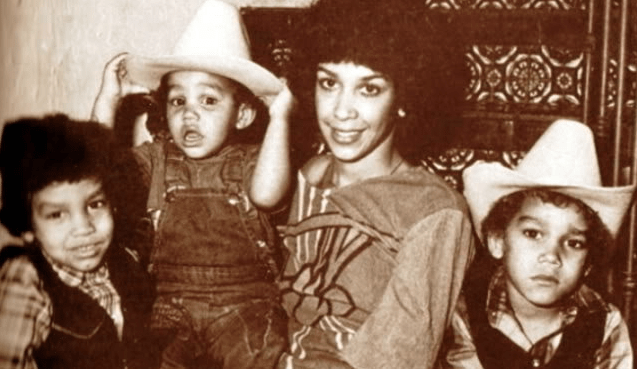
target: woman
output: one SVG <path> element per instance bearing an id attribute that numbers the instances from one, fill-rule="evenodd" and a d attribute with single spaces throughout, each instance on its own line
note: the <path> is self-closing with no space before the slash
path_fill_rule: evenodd
<path id="1" fill-rule="evenodd" d="M 464 200 L 441 179 L 417 165 L 422 148 L 432 148 L 441 131 L 440 127 L 461 100 L 464 76 L 462 68 L 455 70 L 463 53 L 447 53 L 441 47 L 445 41 L 423 16 L 415 12 L 423 3 L 401 0 L 388 3 L 361 0 L 321 0 L 311 8 L 300 37 L 299 75 L 292 79 L 301 106 L 313 106 L 309 115 L 314 115 L 327 152 L 310 159 L 300 170 L 284 242 L 289 254 L 281 279 L 283 305 L 290 317 L 289 329 L 290 347 L 280 360 L 280 368 L 429 368 L 435 360 L 445 327 L 453 310 L 467 265 L 473 253 L 472 231 Z"/>

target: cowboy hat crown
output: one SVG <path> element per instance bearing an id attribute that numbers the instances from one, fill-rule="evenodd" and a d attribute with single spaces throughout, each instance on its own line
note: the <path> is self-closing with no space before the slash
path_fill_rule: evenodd
<path id="1" fill-rule="evenodd" d="M 517 173 L 533 178 L 540 184 L 568 186 L 580 186 L 601 187 L 601 177 L 598 165 L 593 133 L 587 126 L 578 122 L 567 120 L 558 120 L 547 128 L 543 135 L 536 142 L 516 168 Z"/>
<path id="2" fill-rule="evenodd" d="M 482 223 L 495 203 L 501 198 L 514 192 L 532 188 L 544 188 L 567 195 L 580 200 L 596 212 L 614 237 L 616 236 L 626 212 L 632 201 L 635 186 L 611 187 L 603 187 L 598 164 L 593 134 L 588 126 L 572 120 L 560 119 L 551 124 L 528 152 L 515 169 L 510 169 L 498 163 L 477 162 L 463 171 L 465 189 L 464 194 L 467 200 L 476 229 L 481 231 Z M 478 232 L 481 238 L 484 236 Z"/>
<path id="3" fill-rule="evenodd" d="M 250 45 L 246 29 L 239 11 L 235 6 L 220 0 L 207 0 L 199 8 L 174 47 L 172 54 L 160 56 L 142 56 L 132 55 L 126 58 L 126 67 L 129 78 L 135 83 L 151 89 L 156 89 L 164 75 L 173 71 L 186 70 L 201 71 L 216 74 L 236 81 L 245 86 L 257 96 L 262 97 L 271 97 L 277 94 L 281 89 L 282 85 L 278 78 L 266 69 L 252 61 L 250 51 Z"/>

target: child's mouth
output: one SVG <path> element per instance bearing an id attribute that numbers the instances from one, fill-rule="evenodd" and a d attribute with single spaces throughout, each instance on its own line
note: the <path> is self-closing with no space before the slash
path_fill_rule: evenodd
<path id="1" fill-rule="evenodd" d="M 554 285 L 559 283 L 558 279 L 552 276 L 548 275 L 537 275 L 532 278 L 535 282 L 541 285 Z"/>
<path id="2" fill-rule="evenodd" d="M 75 252 L 81 257 L 91 257 L 95 256 L 100 248 L 99 245 L 100 247 L 101 242 L 97 242 L 95 243 L 91 243 L 76 247 Z"/>
<path id="3" fill-rule="evenodd" d="M 197 144 L 203 139 L 203 135 L 196 131 L 190 130 L 183 135 L 183 141 L 185 146 L 192 146 Z"/>

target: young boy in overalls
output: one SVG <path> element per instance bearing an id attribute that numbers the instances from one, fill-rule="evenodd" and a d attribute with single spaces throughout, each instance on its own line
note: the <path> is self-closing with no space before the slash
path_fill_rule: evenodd
<path id="1" fill-rule="evenodd" d="M 465 193 L 476 229 L 494 262 L 474 265 L 466 280 L 462 300 L 453 319 L 443 367 L 464 368 L 574 368 L 582 369 L 633 368 L 633 357 L 628 330 L 618 309 L 589 286 L 602 274 L 605 258 L 611 253 L 613 243 L 634 195 L 635 186 L 602 187 L 592 132 L 585 124 L 567 120 L 558 120 L 548 128 L 515 169 L 509 169 L 497 163 L 477 163 L 464 170 Z"/>
<path id="2" fill-rule="evenodd" d="M 292 97 L 287 88 L 270 72 L 251 61 L 244 27 L 238 9 L 222 1 L 209 0 L 202 5 L 176 45 L 173 55 L 154 57 L 119 55 L 107 64 L 102 87 L 95 104 L 93 114 L 100 121 L 112 125 L 114 108 L 132 84 L 154 90 L 164 112 L 169 137 L 156 136 L 153 142 L 136 147 L 135 151 L 150 185 L 148 210 L 156 231 L 154 245 L 150 258 L 150 270 L 156 280 L 158 297 L 154 306 L 152 329 L 159 333 L 168 332 L 167 344 L 163 354 L 163 367 L 272 368 L 286 344 L 286 315 L 280 306 L 275 277 L 279 272 L 273 240 L 274 235 L 265 211 L 277 206 L 284 196 L 290 181 L 288 150 L 288 115 L 292 107 Z M 259 101 L 257 96 L 269 102 L 270 121 L 261 147 L 234 143 L 235 131 L 246 128 L 254 121 Z"/>

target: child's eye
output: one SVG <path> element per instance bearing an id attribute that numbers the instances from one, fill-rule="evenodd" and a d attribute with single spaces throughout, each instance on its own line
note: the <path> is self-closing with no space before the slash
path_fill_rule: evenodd
<path id="1" fill-rule="evenodd" d="M 89 202 L 88 207 L 91 209 L 99 209 L 108 206 L 108 202 L 107 201 L 103 199 L 98 199 L 100 200 L 96 200 Z"/>
<path id="2" fill-rule="evenodd" d="M 45 219 L 50 220 L 54 220 L 61 219 L 63 214 L 62 211 L 53 211 L 45 214 Z"/>
<path id="3" fill-rule="evenodd" d="M 176 98 L 172 98 L 168 100 L 168 103 L 173 106 L 181 106 L 185 104 L 185 99 L 181 98 L 182 97 L 178 97 Z"/>
<path id="4" fill-rule="evenodd" d="M 541 235 L 542 234 L 538 231 L 533 229 L 525 229 L 524 231 L 523 229 L 523 234 L 528 238 L 535 239 L 539 239 Z"/>
<path id="5" fill-rule="evenodd" d="M 202 102 L 203 102 L 204 105 L 215 105 L 218 101 L 219 100 L 213 97 L 204 97 Z"/>
<path id="6" fill-rule="evenodd" d="M 336 81 L 332 78 L 318 78 L 317 81 L 317 85 L 318 83 L 319 87 L 325 90 L 332 90 L 334 89 L 336 85 Z"/>
<path id="7" fill-rule="evenodd" d="M 381 88 L 375 85 L 371 84 L 367 84 L 362 87 L 362 94 L 366 96 L 376 96 L 381 92 Z"/>

